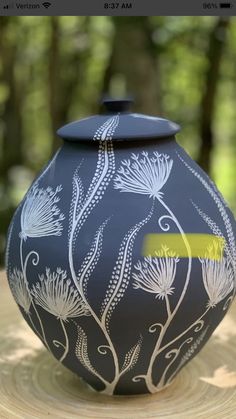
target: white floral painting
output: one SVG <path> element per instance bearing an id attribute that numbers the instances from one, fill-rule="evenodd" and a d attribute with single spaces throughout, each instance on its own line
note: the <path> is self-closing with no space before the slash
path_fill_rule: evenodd
<path id="1" fill-rule="evenodd" d="M 120 115 L 111 115 L 96 131 L 93 138 L 93 145 L 96 152 L 95 164 L 85 182 L 81 173 L 87 158 L 81 157 L 71 169 L 73 173 L 69 184 L 52 187 L 47 184 L 46 170 L 33 184 L 20 207 L 19 224 L 17 239 L 19 243 L 18 262 L 12 267 L 8 261 L 9 283 L 14 297 L 22 312 L 46 347 L 67 367 L 73 358 L 82 377 L 91 377 L 92 382 L 96 381 L 101 392 L 110 395 L 119 393 L 123 383 L 134 392 L 137 387 L 144 392 L 154 393 L 169 384 L 184 365 L 198 351 L 205 341 L 209 331 L 208 320 L 214 317 L 214 310 L 221 310 L 222 316 L 235 295 L 236 251 L 234 231 L 226 207 L 216 189 L 185 161 L 178 152 L 168 153 L 159 152 L 159 147 L 150 147 L 150 151 L 142 150 L 135 154 L 127 150 L 127 159 L 120 158 L 119 148 L 112 139 L 120 123 Z M 211 246 L 205 249 L 204 257 L 193 258 L 184 219 L 179 216 L 169 194 L 175 178 L 176 161 L 198 182 L 214 205 L 222 222 L 221 227 L 193 197 L 189 191 L 189 206 L 213 237 Z M 118 238 L 107 271 L 105 250 L 109 236 L 109 231 L 116 221 L 109 208 L 104 210 L 102 199 L 110 193 L 116 194 L 118 204 L 120 197 L 129 196 L 137 202 L 141 199 L 146 202 L 145 212 L 132 215 L 128 228 L 121 225 Z M 152 320 L 141 326 L 134 320 L 129 341 L 122 343 L 122 352 L 117 341 L 116 328 L 127 304 L 133 309 L 133 301 L 142 301 L 142 297 L 154 307 Z M 182 261 L 177 251 L 163 243 L 153 255 L 143 256 L 138 247 L 142 241 L 144 233 L 150 228 L 155 229 L 155 233 L 178 233 L 185 249 L 185 257 Z M 186 318 L 183 327 L 178 326 L 178 333 L 174 333 L 176 319 L 185 316 L 185 305 L 189 297 L 190 283 L 193 279 L 193 263 L 198 269 L 198 285 L 206 306 L 196 307 L 196 312 L 191 319 Z M 36 243 L 45 243 L 48 237 L 52 240 L 64 241 L 65 251 L 62 259 L 52 266 L 44 262 L 42 248 Z M 63 193 L 66 187 L 70 189 L 71 196 L 68 205 L 68 213 L 61 211 L 65 207 Z M 92 226 L 92 233 L 88 241 L 82 240 L 87 223 Z M 226 246 L 219 252 L 218 241 L 214 241 L 214 237 L 225 239 Z M 98 297 L 94 300 L 91 290 L 94 283 L 99 288 Z M 97 329 L 98 340 L 95 346 L 91 331 Z M 49 330 L 46 319 L 55 326 L 54 336 Z M 57 154 L 49 166 L 53 168 L 57 161 Z M 141 304 L 137 309 L 145 313 L 146 307 Z M 7 262 L 10 257 L 10 243 L 7 247 Z M 160 362 L 163 371 L 155 373 Z M 122 322 L 124 331 L 129 327 L 128 323 Z M 90 221 L 96 212 L 95 225 Z M 9 236 L 9 242 L 12 238 L 13 224 Z M 161 321 L 157 315 L 162 312 Z"/>

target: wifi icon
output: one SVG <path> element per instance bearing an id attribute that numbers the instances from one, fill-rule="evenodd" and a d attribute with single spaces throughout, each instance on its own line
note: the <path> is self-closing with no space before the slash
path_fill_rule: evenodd
<path id="1" fill-rule="evenodd" d="M 51 3 L 49 2 L 45 2 L 41 4 L 43 5 L 43 7 L 47 9 L 51 6 Z"/>

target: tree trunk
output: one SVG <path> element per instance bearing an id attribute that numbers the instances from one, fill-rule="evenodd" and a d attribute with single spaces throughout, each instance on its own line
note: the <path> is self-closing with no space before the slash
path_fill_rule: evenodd
<path id="1" fill-rule="evenodd" d="M 208 57 L 208 64 L 205 76 L 205 83 L 201 101 L 200 122 L 200 137 L 201 141 L 200 146 L 198 160 L 199 165 L 208 173 L 210 172 L 211 162 L 211 154 L 214 146 L 213 123 L 215 105 L 216 101 L 218 81 L 219 81 L 220 66 L 226 40 L 227 29 L 230 21 L 228 17 L 219 17 L 210 35 L 207 55 Z"/>
<path id="2" fill-rule="evenodd" d="M 51 34 L 50 38 L 49 63 L 48 71 L 49 81 L 49 105 L 51 116 L 51 125 L 53 138 L 52 147 L 52 153 L 59 147 L 60 143 L 56 133 L 57 129 L 68 122 L 69 113 L 78 82 L 83 85 L 82 80 L 84 69 L 87 63 L 86 56 L 87 52 L 86 47 L 84 50 L 74 47 L 65 54 L 61 49 L 61 42 L 63 34 L 59 17 L 50 17 Z M 84 21 L 83 26 L 79 21 L 77 30 L 74 36 L 78 38 L 85 33 L 89 22 L 89 18 Z"/>
<path id="3" fill-rule="evenodd" d="M 50 18 L 51 31 L 49 51 L 49 65 L 48 69 L 49 83 L 49 101 L 50 117 L 52 133 L 53 140 L 52 143 L 52 152 L 56 150 L 59 146 L 59 142 L 56 137 L 56 130 L 60 127 L 61 121 L 61 116 L 60 114 L 61 110 L 61 106 L 60 102 L 61 98 L 60 85 L 60 70 L 59 41 L 60 35 L 59 18 L 55 16 Z"/>
<path id="4" fill-rule="evenodd" d="M 130 94 L 134 96 L 135 102 L 133 107 L 137 112 L 149 114 L 155 114 L 160 113 L 161 109 L 160 78 L 159 69 L 156 51 L 151 36 L 151 29 L 148 17 L 114 17 L 113 20 L 115 33 L 114 34 L 113 44 L 111 56 L 105 73 L 103 87 L 103 93 L 115 94 L 117 94 L 116 90 L 118 90 L 118 94 Z M 112 84 L 117 79 L 123 80 L 125 86 L 123 90 L 119 86 L 116 88 L 112 88 Z"/>
<path id="5" fill-rule="evenodd" d="M 16 52 L 17 44 L 8 36 L 8 32 L 12 31 L 12 25 L 18 24 L 10 17 L 2 17 L 0 29 L 0 55 L 5 58 L 1 62 L 2 71 L 1 72 L 1 77 L 3 82 L 7 88 L 8 94 L 3 107 L 1 118 L 3 122 L 2 151 L 3 151 L 0 166 L 0 175 L 3 188 L 6 189 L 8 185 L 8 175 L 9 169 L 13 166 L 22 164 L 23 158 L 23 144 L 22 121 L 23 91 L 17 80 L 15 68 Z M 18 30 L 14 28 L 15 31 Z"/>
<path id="6" fill-rule="evenodd" d="M 12 35 L 13 31 L 17 33 L 18 27 L 18 21 L 13 17 L 1 17 L 0 34 L 0 54 L 1 66 L 0 77 L 2 84 L 7 88 L 7 96 L 1 108 L 2 134 L 1 142 L 0 167 L 0 183 L 1 187 L 0 206 L 0 266 L 2 266 L 4 259 L 5 235 L 12 216 L 15 209 L 10 198 L 11 185 L 9 177 L 9 171 L 14 166 L 23 165 L 23 161 L 24 157 L 23 153 L 22 110 L 25 90 L 23 84 L 18 80 L 16 64 L 17 58 L 17 43 Z"/>

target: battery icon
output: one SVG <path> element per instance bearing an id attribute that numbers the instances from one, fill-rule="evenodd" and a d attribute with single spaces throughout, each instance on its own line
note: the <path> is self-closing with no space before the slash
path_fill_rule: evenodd
<path id="1" fill-rule="evenodd" d="M 232 4 L 227 2 L 227 4 L 225 1 L 224 3 L 220 3 L 220 8 L 228 9 L 232 7 Z"/>

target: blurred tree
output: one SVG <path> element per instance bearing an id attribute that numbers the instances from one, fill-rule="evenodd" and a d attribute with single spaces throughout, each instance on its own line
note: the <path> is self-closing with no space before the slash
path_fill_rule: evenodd
<path id="1" fill-rule="evenodd" d="M 235 71 L 236 49 L 236 17 L 229 19 L 212 16 L 198 17 L 136 17 L 78 16 L 42 17 L 23 16 L 19 17 L 0 17 L 0 266 L 3 262 L 3 254 L 6 231 L 14 209 L 23 196 L 36 173 L 60 144 L 55 135 L 57 128 L 69 121 L 98 112 L 98 103 L 102 93 L 119 94 L 135 93 L 135 110 L 142 113 L 161 114 L 183 125 L 178 140 L 194 158 L 198 156 L 199 163 L 209 172 L 212 168 L 216 182 L 232 206 L 236 210 L 235 181 Z M 228 29 L 230 36 L 226 37 Z"/>
<path id="2" fill-rule="evenodd" d="M 217 88 L 219 83 L 220 67 L 226 41 L 227 30 L 230 22 L 229 17 L 219 17 L 209 35 L 209 42 L 207 54 L 208 61 L 205 76 L 205 82 L 200 107 L 200 122 L 199 126 L 200 130 L 200 145 L 198 159 L 199 165 L 208 173 L 210 172 L 211 164 L 211 156 L 214 144 L 213 123 L 214 113 L 217 95 Z"/>
<path id="3" fill-rule="evenodd" d="M 110 58 L 104 77 L 103 91 L 112 93 L 135 94 L 135 100 L 134 107 L 137 112 L 149 114 L 156 114 L 161 112 L 160 76 L 158 62 L 158 56 L 156 52 L 156 47 L 152 39 L 152 29 L 149 17 L 113 17 L 114 32 L 112 52 Z"/>
<path id="4" fill-rule="evenodd" d="M 49 105 L 51 116 L 52 140 L 52 152 L 59 147 L 59 141 L 56 132 L 58 128 L 67 122 L 75 93 L 77 93 L 75 88 L 79 83 L 83 86 L 83 75 L 86 70 L 87 60 L 89 52 L 87 48 L 81 48 L 81 39 L 83 39 L 84 33 L 89 32 L 89 17 L 84 18 L 82 21 L 81 17 L 77 17 L 77 24 L 73 29 L 72 38 L 73 36 L 73 48 L 68 49 L 68 53 L 66 55 L 62 47 L 62 38 L 67 35 L 63 33 L 63 27 L 61 23 L 61 18 L 55 16 L 50 18 L 50 24 L 49 57 L 49 64 L 48 68 L 49 74 Z"/>
<path id="5" fill-rule="evenodd" d="M 1 63 L 0 82 L 4 83 L 5 93 L 5 100 L 1 105 L 1 142 L 0 165 L 0 196 L 1 200 L 0 211 L 0 266 L 3 261 L 3 249 L 4 237 L 14 211 L 15 207 L 10 197 L 11 193 L 12 183 L 10 177 L 10 171 L 13 166 L 19 166 L 24 164 L 23 146 L 22 115 L 21 111 L 25 96 L 24 92 L 25 84 L 24 86 L 25 79 L 20 80 L 17 71 L 19 48 L 17 41 L 16 41 L 19 28 L 19 23 L 17 19 L 9 17 L 2 17 L 0 28 L 0 49 Z"/>
<path id="6" fill-rule="evenodd" d="M 2 186 L 6 195 L 9 184 L 8 179 L 9 169 L 15 165 L 19 165 L 23 163 L 23 150 L 22 115 L 21 110 L 23 105 L 24 95 L 24 83 L 20 83 L 17 75 L 18 45 L 16 41 L 18 29 L 18 20 L 10 17 L 3 17 L 1 21 L 0 30 L 0 54 L 2 58 L 1 67 L 1 79 L 5 86 L 6 94 L 5 101 L 2 105 L 2 151 L 0 165 L 0 174 Z M 15 146 L 16 142 L 17 138 L 17 147 Z"/>

